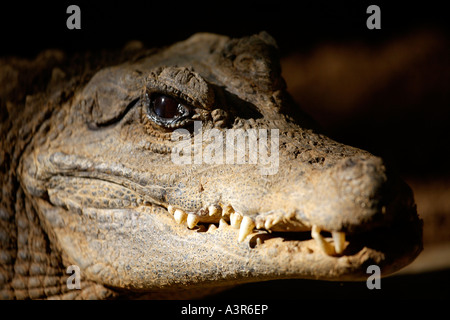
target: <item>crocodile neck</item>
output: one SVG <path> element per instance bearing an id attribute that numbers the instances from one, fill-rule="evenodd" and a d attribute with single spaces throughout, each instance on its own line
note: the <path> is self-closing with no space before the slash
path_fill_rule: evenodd
<path id="1" fill-rule="evenodd" d="M 67 279 L 70 275 L 66 274 L 67 263 L 54 241 L 50 230 L 43 225 L 38 212 L 30 201 L 25 195 L 23 189 L 18 180 L 17 172 L 22 156 L 39 130 L 44 130 L 53 113 L 54 106 L 67 98 L 67 92 L 61 91 L 50 98 L 45 94 L 31 94 L 39 90 L 38 86 L 44 81 L 41 77 L 36 74 L 31 76 L 30 85 L 26 86 L 18 81 L 10 83 L 16 90 L 0 89 L 0 136 L 5 137 L 0 140 L 0 180 L 2 187 L 0 202 L 0 259 L 1 263 L 0 276 L 0 299 L 23 299 L 64 298 L 68 299 L 81 298 L 103 298 L 113 296 L 113 292 L 92 282 L 84 281 L 82 290 L 69 290 L 67 286 Z M 32 62 L 17 60 L 15 65 L 20 73 L 35 69 L 40 63 L 48 67 L 54 67 L 54 62 L 43 62 L 41 56 Z"/>

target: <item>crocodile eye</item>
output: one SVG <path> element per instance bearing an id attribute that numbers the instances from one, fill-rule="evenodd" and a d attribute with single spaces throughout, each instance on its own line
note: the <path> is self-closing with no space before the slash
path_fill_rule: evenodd
<path id="1" fill-rule="evenodd" d="M 161 117 L 162 118 L 174 118 L 178 116 L 182 115 L 182 112 L 181 114 L 179 108 L 180 104 L 177 101 L 170 97 L 163 95 L 158 95 L 152 102 L 153 106 L 153 110 L 157 116 Z"/>
<path id="2" fill-rule="evenodd" d="M 190 114 L 190 109 L 182 103 L 181 103 L 174 98 L 167 95 L 161 94 L 156 94 L 149 97 L 146 93 L 145 101 L 146 99 L 147 111 L 148 115 L 151 120 L 159 125 L 167 127 L 173 127 L 182 125 L 184 121 Z"/>

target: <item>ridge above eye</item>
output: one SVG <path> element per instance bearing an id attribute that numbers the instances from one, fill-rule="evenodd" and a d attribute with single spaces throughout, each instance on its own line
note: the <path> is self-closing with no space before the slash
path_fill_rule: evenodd
<path id="1" fill-rule="evenodd" d="M 169 66 L 170 67 L 160 67 L 153 70 L 149 73 L 145 80 L 145 85 L 149 94 L 153 96 L 153 93 L 165 93 L 172 97 L 176 100 L 181 99 L 181 102 L 186 103 L 191 107 L 199 108 L 209 110 L 214 105 L 215 99 L 215 91 L 213 86 L 209 83 L 199 74 L 189 68 Z"/>

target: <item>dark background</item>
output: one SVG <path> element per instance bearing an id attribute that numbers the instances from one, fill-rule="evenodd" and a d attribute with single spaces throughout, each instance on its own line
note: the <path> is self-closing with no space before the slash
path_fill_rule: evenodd
<path id="1" fill-rule="evenodd" d="M 196 32 L 212 32 L 237 37 L 245 36 L 265 30 L 277 40 L 282 58 L 295 54 L 306 56 L 323 44 L 336 45 L 353 43 L 375 48 L 422 30 L 430 30 L 448 38 L 450 13 L 444 7 L 444 2 L 352 1 L 282 1 L 256 1 L 246 2 L 212 1 L 199 3 L 162 1 L 124 1 L 117 2 L 62 1 L 54 4 L 30 3 L 2 4 L 0 14 L 0 58 L 6 56 L 18 56 L 32 59 L 42 50 L 52 48 L 61 49 L 68 53 L 106 49 L 121 49 L 129 40 L 140 40 L 148 47 L 164 46 L 186 38 Z M 362 103 L 358 117 L 349 116 L 341 121 L 329 121 L 333 114 L 319 113 L 314 116 L 320 121 L 334 124 L 324 128 L 335 138 L 343 142 L 360 147 L 382 156 L 402 175 L 419 179 L 445 179 L 445 188 L 450 189 L 450 175 L 448 151 L 450 144 L 449 134 L 450 104 L 448 75 L 450 71 L 448 58 L 441 52 L 430 57 L 433 68 L 440 72 L 432 81 L 436 81 L 437 89 L 430 89 L 415 102 L 396 108 L 402 103 L 399 97 L 391 98 L 395 89 L 382 91 L 375 102 L 384 105 L 384 113 L 376 113 L 378 105 L 370 103 Z M 409 275 L 382 279 L 382 290 L 368 290 L 364 283 L 319 282 L 308 280 L 288 280 L 246 285 L 218 295 L 213 298 L 252 298 L 256 299 L 273 298 L 439 298 L 450 299 L 450 273 L 448 269 L 416 275 Z M 81 7 L 81 30 L 67 30 L 66 25 L 66 9 L 72 3 Z M 368 30 L 366 26 L 367 8 L 371 3 L 381 7 L 381 30 Z M 445 61 L 434 61 L 436 57 L 444 56 Z M 420 64 L 421 68 L 427 69 L 428 65 Z"/>
<path id="2" fill-rule="evenodd" d="M 238 37 L 266 30 L 277 39 L 282 55 L 294 50 L 307 50 L 320 42 L 354 40 L 370 43 L 375 43 L 416 28 L 431 26 L 448 29 L 448 15 L 442 2 L 377 1 L 285 1 L 204 1 L 200 3 L 189 1 L 64 1 L 52 4 L 39 1 L 1 5 L 0 24 L 2 39 L 0 55 L 18 55 L 32 57 L 45 48 L 59 48 L 68 51 L 77 51 L 98 49 L 119 48 L 130 40 L 137 39 L 143 41 L 148 47 L 167 45 L 186 38 L 196 32 L 208 31 Z M 366 9 L 371 3 L 380 6 L 382 14 L 382 29 L 375 32 L 366 28 Z M 77 4 L 81 10 L 81 30 L 67 30 L 66 25 L 66 8 L 72 4 Z"/>

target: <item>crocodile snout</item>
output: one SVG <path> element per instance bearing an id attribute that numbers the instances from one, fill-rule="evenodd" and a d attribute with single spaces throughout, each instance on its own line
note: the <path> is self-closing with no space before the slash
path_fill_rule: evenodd
<path id="1" fill-rule="evenodd" d="M 302 221 L 310 226 L 317 226 L 322 230 L 355 233 L 370 230 L 379 226 L 386 226 L 395 221 L 407 219 L 406 215 L 414 208 L 414 200 L 410 188 L 394 173 L 388 172 L 381 158 L 366 154 L 342 159 L 332 166 L 319 172 L 313 172 L 295 183 L 296 191 L 292 190 L 287 192 L 291 208 L 295 210 L 297 219 Z"/>
<path id="2" fill-rule="evenodd" d="M 337 163 L 330 171 L 320 175 L 320 184 L 317 192 L 331 200 L 328 201 L 324 207 L 320 208 L 320 212 L 316 211 L 316 215 L 322 219 L 316 223 L 329 230 L 341 230 L 352 231 L 356 229 L 363 229 L 378 216 L 382 213 L 383 200 L 385 189 L 385 185 L 388 180 L 385 167 L 381 159 L 373 156 L 358 156 L 344 159 Z"/>

